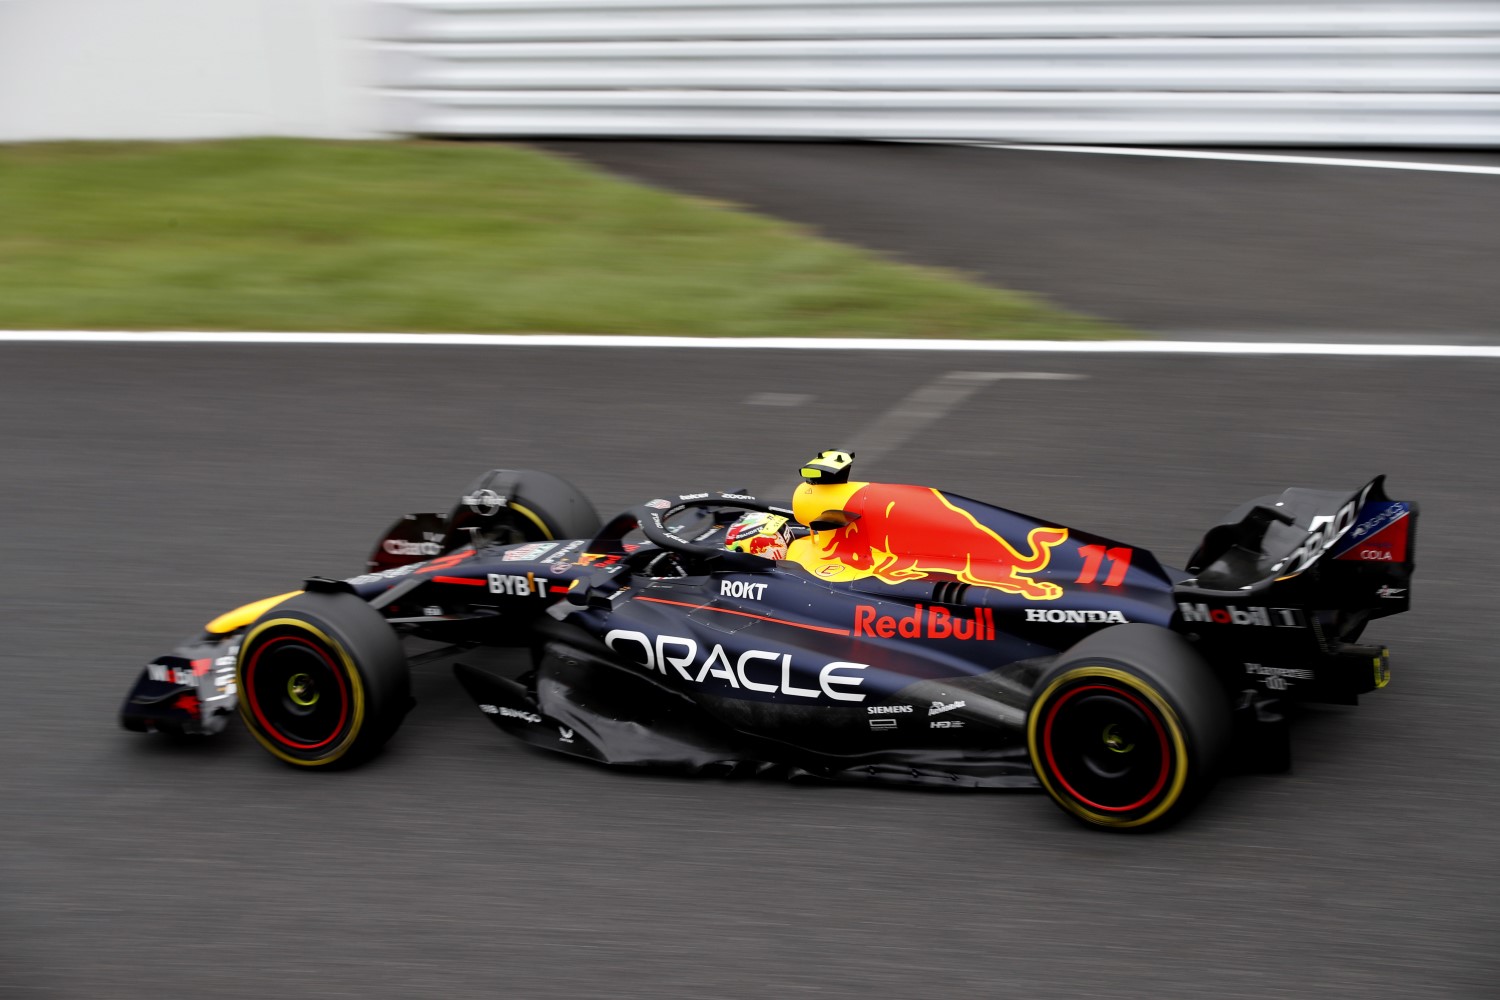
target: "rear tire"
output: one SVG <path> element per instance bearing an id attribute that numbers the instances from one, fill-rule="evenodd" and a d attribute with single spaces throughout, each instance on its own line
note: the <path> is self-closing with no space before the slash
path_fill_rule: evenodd
<path id="1" fill-rule="evenodd" d="M 259 743 L 275 757 L 298 768 L 351 768 L 375 755 L 399 727 L 412 704 L 407 662 L 399 640 L 383 617 L 360 598 L 348 593 L 308 592 L 270 609 L 249 628 L 238 652 L 236 670 L 241 718 Z"/>
<path id="2" fill-rule="evenodd" d="M 1142 830 L 1162 827 L 1184 816 L 1211 786 L 1230 743 L 1231 709 L 1227 693 L 1202 658 L 1179 635 L 1154 625 L 1132 624 L 1101 630 L 1070 648 L 1036 685 L 1027 724 L 1028 746 L 1033 766 L 1045 790 L 1060 807 L 1087 824 L 1118 830 Z"/>

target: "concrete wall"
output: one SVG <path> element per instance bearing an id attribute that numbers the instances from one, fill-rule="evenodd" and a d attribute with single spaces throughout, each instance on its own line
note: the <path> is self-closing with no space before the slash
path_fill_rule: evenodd
<path id="1" fill-rule="evenodd" d="M 0 141 L 60 139 L 172 139 L 250 135 L 353 137 L 372 134 L 361 60 L 367 58 L 357 41 L 364 0 L 0 0 Z"/>

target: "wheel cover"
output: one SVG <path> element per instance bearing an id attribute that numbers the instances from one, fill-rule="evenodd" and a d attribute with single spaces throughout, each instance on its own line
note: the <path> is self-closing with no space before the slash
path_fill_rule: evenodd
<path id="1" fill-rule="evenodd" d="M 318 628 L 299 619 L 283 618 L 264 622 L 252 629 L 242 645 L 238 667 L 241 713 L 255 738 L 268 750 L 284 761 L 306 767 L 330 763 L 344 754 L 360 732 L 364 713 L 364 691 L 358 674 L 344 647 Z"/>
<path id="2" fill-rule="evenodd" d="M 1149 684 L 1137 676 L 1114 667 L 1090 665 L 1071 669 L 1053 681 L 1034 703 L 1028 723 L 1028 743 L 1039 780 L 1060 805 L 1091 823 L 1116 827 L 1138 827 L 1160 818 L 1180 800 L 1190 768 L 1185 737 L 1176 713 Z"/>
<path id="3" fill-rule="evenodd" d="M 474 525 L 452 534 L 443 551 L 450 552 L 467 545 L 483 543 L 505 545 L 536 541 L 549 541 L 555 539 L 555 535 L 538 513 L 514 500 L 509 500 L 495 514 L 485 516 L 483 525 Z"/>
<path id="4" fill-rule="evenodd" d="M 553 536 L 538 516 L 529 510 L 513 503 L 506 509 L 509 516 L 492 518 L 482 533 L 491 544 L 502 545 L 514 544 L 532 541 L 551 540 Z"/>
<path id="5" fill-rule="evenodd" d="M 1136 695 L 1112 685 L 1088 684 L 1073 687 L 1054 700 L 1047 710 L 1042 742 L 1049 770 L 1068 794 L 1090 809 L 1115 813 L 1134 812 L 1150 802 L 1162 791 L 1171 770 L 1170 746 L 1165 728 L 1150 707 Z"/>

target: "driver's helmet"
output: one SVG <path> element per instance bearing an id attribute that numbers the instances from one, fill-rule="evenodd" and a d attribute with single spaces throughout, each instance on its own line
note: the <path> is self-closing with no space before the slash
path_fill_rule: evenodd
<path id="1" fill-rule="evenodd" d="M 778 560 L 787 557 L 789 538 L 787 517 L 766 512 L 750 512 L 742 516 L 731 525 L 726 533 L 724 545 L 727 549 Z"/>

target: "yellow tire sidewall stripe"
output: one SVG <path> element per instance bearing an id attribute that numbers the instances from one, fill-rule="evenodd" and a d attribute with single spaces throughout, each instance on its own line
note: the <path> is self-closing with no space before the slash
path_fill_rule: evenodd
<path id="1" fill-rule="evenodd" d="M 361 732 L 365 710 L 365 700 L 361 678 L 352 660 L 342 644 L 331 639 L 325 632 L 308 622 L 292 618 L 276 618 L 259 623 L 248 634 L 242 643 L 236 667 L 237 680 L 240 692 L 239 708 L 242 719 L 256 740 L 268 751 L 281 760 L 298 767 L 313 767 L 326 765 L 336 761 L 346 753 Z M 268 629 L 284 626 L 303 631 L 319 639 L 325 647 L 335 653 L 350 685 L 352 721 L 346 737 L 325 756 L 311 760 L 290 755 L 260 731 L 249 706 L 249 694 L 244 677 L 244 666 L 247 653 L 251 651 L 255 639 Z"/>
<path id="2" fill-rule="evenodd" d="M 1177 714 L 1152 686 L 1137 676 L 1121 669 L 1100 664 L 1081 666 L 1067 671 L 1053 681 L 1034 702 L 1027 724 L 1027 741 L 1034 771 L 1049 795 L 1062 806 L 1090 823 L 1118 828 L 1139 827 L 1155 821 L 1171 809 L 1180 799 L 1186 784 L 1190 764 L 1184 735 Z M 1041 763 L 1044 758 L 1039 746 L 1039 721 L 1054 694 L 1064 685 L 1090 678 L 1102 678 L 1122 684 L 1147 699 L 1160 714 L 1167 728 L 1174 752 L 1174 770 L 1169 787 L 1158 805 L 1145 815 L 1130 820 L 1088 809 L 1054 787 Z"/>
<path id="3" fill-rule="evenodd" d="M 526 507 L 512 501 L 508 504 L 509 508 L 524 516 L 534 524 L 543 533 L 545 540 L 553 540 L 554 536 L 552 532 L 538 515 Z"/>

